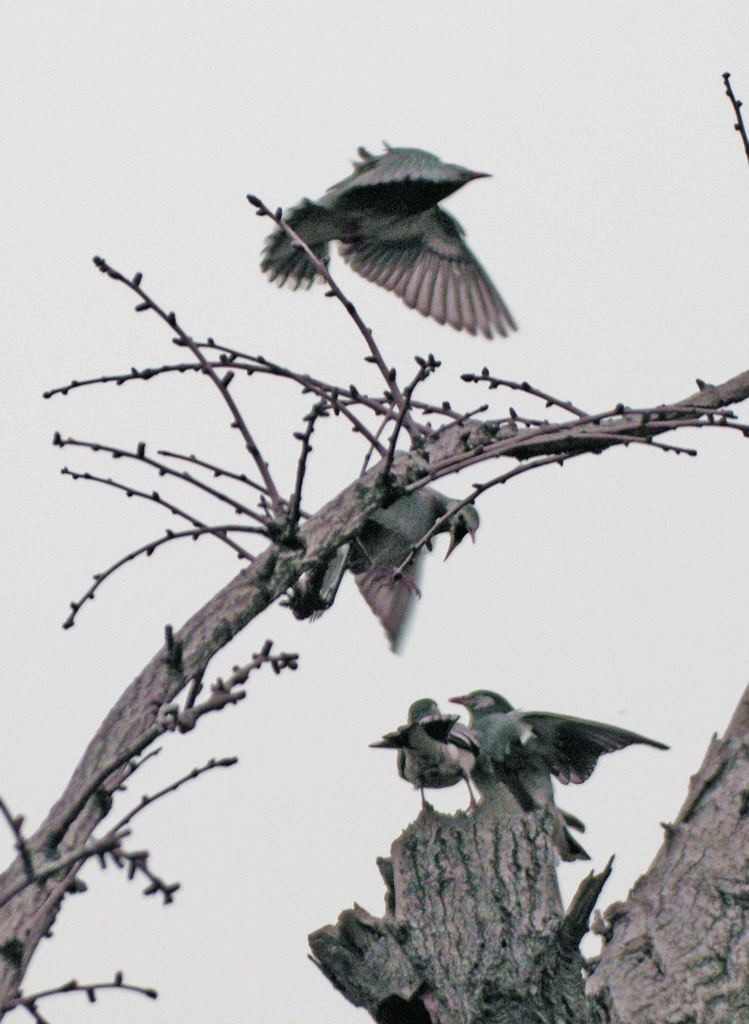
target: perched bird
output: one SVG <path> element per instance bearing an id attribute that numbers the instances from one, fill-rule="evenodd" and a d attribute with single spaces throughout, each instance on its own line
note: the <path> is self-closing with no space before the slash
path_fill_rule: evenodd
<path id="1" fill-rule="evenodd" d="M 386 145 L 384 154 L 374 155 L 360 146 L 353 173 L 332 187 L 315 203 L 305 198 L 285 216 L 286 223 L 301 237 L 320 260 L 327 261 L 330 241 L 340 240 L 342 255 L 357 273 L 396 294 L 411 308 L 473 335 L 480 332 L 489 339 L 496 333 L 506 337 L 517 325 L 495 286 L 466 244 L 461 225 L 437 204 L 469 181 L 488 175 L 445 162 L 421 149 L 393 148 Z M 279 227 L 267 239 L 260 267 L 282 285 L 290 279 L 295 287 L 311 285 L 317 272 L 305 253 Z"/>
<path id="2" fill-rule="evenodd" d="M 515 710 L 505 698 L 489 690 L 476 690 L 464 696 L 451 698 L 451 702 L 463 705 L 471 712 L 470 726 L 479 735 L 480 749 L 472 775 L 482 795 L 491 799 L 499 786 L 500 792 L 506 787 L 523 810 L 530 811 L 542 806 L 553 807 L 556 812 L 555 842 L 564 860 L 589 859 L 588 855 L 570 834 L 565 826 L 579 827 L 582 823 L 555 808 L 551 778 L 552 774 L 562 783 L 582 783 L 590 777 L 600 756 L 636 743 L 649 745 L 659 749 L 668 749 L 667 745 L 619 727 L 558 714 Z"/>
<path id="3" fill-rule="evenodd" d="M 435 701 L 430 698 L 416 700 L 410 707 L 406 724 L 387 734 L 379 741 L 369 745 L 375 748 L 398 749 L 397 764 L 399 775 L 421 791 L 422 806 L 426 806 L 424 789 L 449 787 L 464 779 L 468 787 L 471 806 L 476 804 L 470 778 L 479 750 L 477 734 L 460 724 L 457 715 L 443 715 Z"/>
<path id="4" fill-rule="evenodd" d="M 394 572 L 409 556 L 413 548 L 439 519 L 460 503 L 431 488 L 422 488 L 399 498 L 386 508 L 375 511 L 354 540 L 340 548 L 315 578 L 304 580 L 290 603 L 295 615 L 300 618 L 315 617 L 332 605 L 345 570 L 354 575 L 358 588 L 384 628 L 392 649 L 397 651 L 410 612 L 419 593 L 418 582 L 422 553 L 418 552 L 397 579 Z M 466 505 L 443 523 L 436 532 L 449 532 L 450 540 L 446 558 L 468 534 L 473 539 L 480 523 L 478 513 L 472 505 Z"/>

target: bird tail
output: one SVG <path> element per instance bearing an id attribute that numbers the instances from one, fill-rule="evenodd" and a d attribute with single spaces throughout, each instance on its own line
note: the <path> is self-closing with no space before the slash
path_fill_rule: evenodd
<path id="1" fill-rule="evenodd" d="M 295 290 L 301 285 L 309 288 L 318 272 L 304 251 L 294 243 L 280 226 L 267 238 L 260 267 L 263 272 L 268 272 L 270 281 L 278 280 L 279 287 L 291 279 Z M 300 204 L 289 211 L 283 219 L 308 245 L 316 257 L 327 263 L 330 241 L 335 237 L 336 231 L 328 210 L 304 198 Z"/>
<path id="2" fill-rule="evenodd" d="M 552 804 L 548 807 L 553 812 L 552 840 L 563 861 L 590 860 L 589 854 L 573 836 L 567 826 L 573 827 L 583 831 L 585 827 L 583 822 Z"/>
<path id="3" fill-rule="evenodd" d="M 555 844 L 563 861 L 590 860 L 590 856 L 582 846 L 572 835 L 567 828 L 561 827 L 554 838 Z"/>
<path id="4" fill-rule="evenodd" d="M 586 832 L 586 826 L 581 820 L 571 813 L 559 808 L 560 813 L 567 827 L 572 828 L 581 832 Z"/>

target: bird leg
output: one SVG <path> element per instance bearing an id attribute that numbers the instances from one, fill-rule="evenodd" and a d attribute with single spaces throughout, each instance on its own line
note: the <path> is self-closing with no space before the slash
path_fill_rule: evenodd
<path id="1" fill-rule="evenodd" d="M 465 773 L 464 776 L 465 781 L 468 788 L 470 799 L 470 809 L 475 810 L 478 806 L 478 802 L 477 802 L 473 788 L 471 785 L 469 774 Z"/>

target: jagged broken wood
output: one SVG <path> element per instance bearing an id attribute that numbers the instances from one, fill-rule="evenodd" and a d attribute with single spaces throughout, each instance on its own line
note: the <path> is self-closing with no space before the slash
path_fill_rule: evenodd
<path id="1" fill-rule="evenodd" d="M 291 588 L 303 573 L 313 570 L 358 533 L 372 512 L 400 494 L 478 461 L 501 457 L 524 460 L 539 456 L 594 452 L 638 438 L 646 439 L 701 419 L 700 410 L 717 410 L 749 398 L 749 375 L 747 371 L 718 386 L 706 386 L 684 400 L 645 414 L 612 414 L 604 421 L 588 420 L 521 429 L 477 419 L 453 423 L 423 440 L 416 451 L 396 455 L 387 481 L 376 465 L 300 526 L 297 547 L 273 543 L 174 633 L 174 648 L 181 653 L 178 662 L 163 646 L 122 694 L 94 736 L 62 794 L 26 846 L 40 871 L 71 851 L 82 848 L 110 807 L 91 790 L 103 768 L 137 747 L 153 727 L 161 707 L 170 703 L 191 681 L 202 676 L 211 659 L 251 621 Z M 33 953 L 54 920 L 79 868 L 75 865 L 48 887 L 27 886 L 5 905 L 0 920 L 0 1007 L 8 1004 L 17 991 Z M 24 864 L 19 856 L 0 877 L 0 897 L 25 877 Z M 106 786 L 115 789 L 127 769 L 114 770 Z M 82 794 L 93 793 L 82 803 Z M 50 850 L 50 836 L 57 842 Z"/>
<path id="2" fill-rule="evenodd" d="M 386 914 L 377 919 L 357 905 L 341 914 L 336 925 L 323 927 L 309 936 L 314 961 L 334 986 L 354 1005 L 365 1008 L 378 1024 L 714 1024 L 743 1024 L 749 1017 L 749 686 L 722 740 L 713 739 L 675 823 L 665 826 L 665 841 L 648 872 L 636 883 L 626 903 L 613 904 L 595 929 L 605 937 L 600 957 L 585 966 L 577 949 L 611 866 L 585 878 L 565 915 L 561 907 L 550 833 L 553 823 L 547 812 L 493 816 L 491 804 L 481 804 L 477 811 L 448 816 L 426 809 L 393 845 L 390 858 L 379 862 L 386 885 Z"/>
<path id="3" fill-rule="evenodd" d="M 315 963 L 349 1001 L 368 1010 L 378 1023 L 424 1020 L 425 1024 L 522 1024 L 547 1020 L 567 1024 L 584 1024 L 588 1019 L 583 984 L 583 962 L 578 947 L 596 899 L 611 869 L 585 879 L 566 915 L 563 909 L 556 876 L 556 854 L 551 838 L 553 819 L 547 811 L 507 816 L 495 813 L 496 804 L 483 803 L 477 811 L 448 816 L 426 808 L 393 844 L 390 859 L 384 866 L 390 879 L 384 917 L 374 918 L 359 906 L 342 913 L 336 926 L 323 927 L 309 937 Z"/>

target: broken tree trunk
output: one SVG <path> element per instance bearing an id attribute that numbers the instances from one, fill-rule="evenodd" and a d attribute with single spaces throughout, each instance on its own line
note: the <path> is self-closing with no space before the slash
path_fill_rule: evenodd
<path id="1" fill-rule="evenodd" d="M 606 911 L 602 955 L 586 970 L 578 946 L 611 867 L 584 880 L 565 915 L 557 884 L 551 815 L 544 813 L 502 815 L 485 802 L 476 811 L 447 816 L 426 808 L 393 844 L 390 858 L 379 863 L 387 886 L 385 915 L 377 919 L 358 906 L 341 914 L 336 925 L 323 927 L 309 937 L 314 960 L 335 987 L 353 1004 L 367 1009 L 377 1024 L 749 1024 L 749 687 L 722 740 L 712 742 L 683 807 L 648 872 L 635 885 L 627 901 Z"/>

